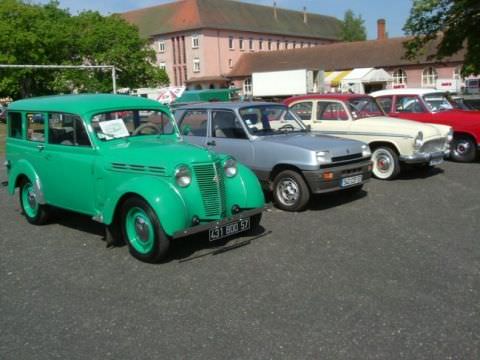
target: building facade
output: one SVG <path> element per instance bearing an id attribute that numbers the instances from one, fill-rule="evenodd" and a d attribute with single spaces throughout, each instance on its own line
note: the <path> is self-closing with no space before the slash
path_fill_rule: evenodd
<path id="1" fill-rule="evenodd" d="M 242 55 L 249 53 L 282 51 L 288 49 L 299 49 L 337 42 L 341 24 L 336 18 L 299 11 L 295 11 L 228 0 L 182 0 L 171 3 L 120 14 L 124 19 L 138 26 L 141 36 L 148 38 L 157 55 L 157 65 L 166 70 L 172 85 L 179 86 L 186 85 L 190 88 L 216 88 L 229 86 L 230 82 L 227 76 L 235 66 Z"/>
<path id="2" fill-rule="evenodd" d="M 326 80 L 333 79 L 335 83 L 325 84 L 334 91 L 339 89 L 343 77 L 347 77 L 350 72 L 356 69 L 372 68 L 383 69 L 391 75 L 390 79 L 381 85 L 385 88 L 424 87 L 437 88 L 454 92 L 459 92 L 463 85 L 460 73 L 464 57 L 463 50 L 441 62 L 429 57 L 435 50 L 437 43 L 433 42 L 427 47 L 424 55 L 414 60 L 405 59 L 404 42 L 409 39 L 405 37 L 388 39 L 385 33 L 385 20 L 381 19 L 378 22 L 378 35 L 376 40 L 327 44 L 308 49 L 285 50 L 277 54 L 244 54 L 229 74 L 230 78 L 236 86 L 243 89 L 244 95 L 249 95 L 252 88 L 251 77 L 254 72 L 263 72 L 302 69 L 306 69 L 325 72 Z"/>

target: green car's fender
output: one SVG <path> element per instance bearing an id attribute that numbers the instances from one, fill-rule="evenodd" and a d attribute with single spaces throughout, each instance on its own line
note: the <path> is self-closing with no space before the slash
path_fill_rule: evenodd
<path id="1" fill-rule="evenodd" d="M 249 168 L 242 164 L 238 163 L 238 175 L 232 178 L 226 178 L 226 197 L 229 206 L 236 204 L 243 208 L 262 208 L 265 204 L 264 194 L 258 179 L 256 175 Z"/>
<path id="2" fill-rule="evenodd" d="M 9 170 L 8 179 L 8 191 L 12 196 L 15 192 L 15 189 L 18 185 L 18 179 L 22 176 L 26 176 L 33 184 L 36 196 L 37 202 L 40 204 L 45 204 L 45 201 L 42 184 L 40 178 L 32 165 L 28 161 L 24 160 L 20 160 L 14 163 L 16 164 Z"/>
<path id="3" fill-rule="evenodd" d="M 188 219 L 188 215 L 186 205 L 178 191 L 173 185 L 158 177 L 147 177 L 143 176 L 134 178 L 122 184 L 112 192 L 110 196 L 106 199 L 103 215 L 103 223 L 110 225 L 114 219 L 115 212 L 121 200 L 128 196 L 139 196 L 146 200 L 156 213 L 164 230 L 168 235 L 172 235 L 177 231 L 184 229 L 191 226 L 191 219 Z"/>

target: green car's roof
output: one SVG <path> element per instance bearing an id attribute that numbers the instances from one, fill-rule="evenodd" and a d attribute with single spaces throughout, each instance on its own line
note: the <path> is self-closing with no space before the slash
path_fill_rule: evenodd
<path id="1" fill-rule="evenodd" d="M 161 109 L 168 112 L 168 108 L 156 101 L 140 97 L 122 95 L 104 94 L 83 94 L 79 95 L 72 95 L 50 96 L 32 98 L 16 101 L 10 104 L 8 110 L 11 111 L 44 111 L 72 113 L 81 115 L 105 110 L 122 109 Z"/>

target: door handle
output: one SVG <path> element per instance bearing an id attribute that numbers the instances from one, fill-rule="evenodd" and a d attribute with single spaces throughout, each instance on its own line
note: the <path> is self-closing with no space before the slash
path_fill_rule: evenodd
<path id="1" fill-rule="evenodd" d="M 43 151 L 45 147 L 43 144 L 39 144 L 38 143 L 37 148 L 39 151 Z"/>
<path id="2" fill-rule="evenodd" d="M 208 146 L 216 146 L 216 144 L 215 140 L 211 140 L 213 141 L 209 141 L 205 144 Z"/>

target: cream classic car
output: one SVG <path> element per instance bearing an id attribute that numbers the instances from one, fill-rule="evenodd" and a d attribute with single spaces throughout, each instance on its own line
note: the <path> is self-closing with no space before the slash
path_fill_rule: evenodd
<path id="1" fill-rule="evenodd" d="M 362 141 L 369 144 L 372 152 L 373 170 L 373 175 L 379 179 L 388 180 L 394 179 L 400 172 L 404 164 L 417 164 L 431 166 L 440 164 L 449 154 L 453 132 L 451 127 L 442 125 L 421 123 L 413 121 L 388 118 L 372 97 L 367 95 L 351 94 L 316 94 L 289 98 L 284 101 L 312 130 L 328 134 Z"/>

